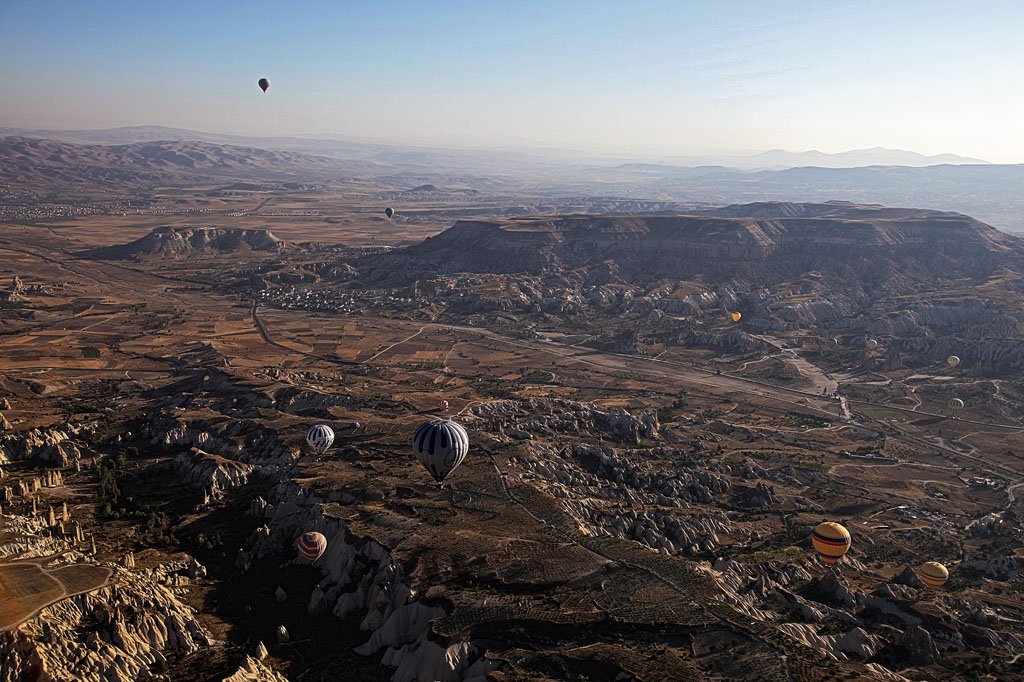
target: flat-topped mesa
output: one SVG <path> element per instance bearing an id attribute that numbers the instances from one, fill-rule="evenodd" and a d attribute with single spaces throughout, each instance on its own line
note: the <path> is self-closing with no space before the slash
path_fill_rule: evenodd
<path id="1" fill-rule="evenodd" d="M 257 251 L 275 252 L 286 248 L 286 243 L 279 239 L 268 230 L 260 229 L 231 229 L 211 227 L 197 227 L 179 228 L 164 226 L 156 228 L 146 235 L 130 243 L 94 249 L 83 254 L 88 257 L 99 259 L 122 259 L 153 256 L 175 257 L 199 252 L 222 253 Z"/>
<path id="2" fill-rule="evenodd" d="M 892 208 L 836 202 L 815 204 L 765 203 L 709 210 L 700 214 L 667 216 L 659 215 L 556 216 L 496 221 L 459 221 L 447 230 L 419 244 L 385 254 L 365 258 L 359 265 L 375 279 L 413 278 L 448 273 L 520 273 L 537 274 L 588 268 L 613 261 L 627 281 L 638 282 L 661 278 L 720 280 L 747 275 L 760 282 L 799 275 L 810 270 L 840 270 L 852 267 L 869 280 L 887 277 L 886 271 L 897 270 L 916 279 L 975 277 L 1024 262 L 1024 242 L 964 215 L 916 209 Z"/>

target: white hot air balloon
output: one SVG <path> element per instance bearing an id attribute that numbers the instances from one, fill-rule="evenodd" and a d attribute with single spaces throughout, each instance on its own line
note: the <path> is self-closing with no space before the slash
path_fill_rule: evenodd
<path id="1" fill-rule="evenodd" d="M 331 427 L 323 424 L 319 424 L 312 427 L 307 431 L 306 436 L 307 442 L 318 455 L 322 455 L 333 443 L 335 435 Z"/>
<path id="2" fill-rule="evenodd" d="M 469 450 L 469 441 L 467 432 L 462 426 L 448 419 L 435 419 L 420 425 L 414 433 L 412 441 L 413 449 L 419 461 L 431 474 L 440 485 L 464 460 Z"/>

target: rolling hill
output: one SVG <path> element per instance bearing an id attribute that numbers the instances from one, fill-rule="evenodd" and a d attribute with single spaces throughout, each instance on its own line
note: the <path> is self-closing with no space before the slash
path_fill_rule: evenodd
<path id="1" fill-rule="evenodd" d="M 98 187 L 118 189 L 166 184 L 188 184 L 207 179 L 241 178 L 310 180 L 357 172 L 371 172 L 378 169 L 364 162 L 351 163 L 311 155 L 188 141 L 159 141 L 107 146 L 87 145 L 24 137 L 0 137 L 0 183 L 25 187 L 92 189 Z"/>

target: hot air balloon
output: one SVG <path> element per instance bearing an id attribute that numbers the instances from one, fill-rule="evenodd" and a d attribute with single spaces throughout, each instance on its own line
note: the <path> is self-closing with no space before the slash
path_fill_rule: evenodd
<path id="1" fill-rule="evenodd" d="M 392 207 L 388 207 L 385 209 L 385 213 L 386 217 L 390 219 L 394 214 L 395 212 L 393 208 Z"/>
<path id="2" fill-rule="evenodd" d="M 327 547 L 327 541 L 324 535 L 318 532 L 305 532 L 299 539 L 297 543 L 298 550 L 302 556 L 311 562 L 315 562 L 319 557 L 323 555 Z"/>
<path id="3" fill-rule="evenodd" d="M 811 536 L 812 544 L 824 563 L 828 565 L 833 565 L 847 552 L 851 545 L 851 536 L 847 529 L 838 523 L 830 522 L 823 522 L 816 527 Z"/>
<path id="4" fill-rule="evenodd" d="M 742 316 L 740 312 L 734 312 L 730 315 L 732 322 L 739 322 Z"/>
<path id="5" fill-rule="evenodd" d="M 954 398 L 949 401 L 948 406 L 950 409 L 957 410 L 962 410 L 965 406 L 964 401 L 958 398 Z"/>
<path id="6" fill-rule="evenodd" d="M 831 346 L 838 346 L 839 342 L 838 339 L 833 337 L 828 340 L 828 344 Z"/>
<path id="7" fill-rule="evenodd" d="M 469 448 L 468 434 L 463 427 L 448 419 L 435 419 L 420 425 L 414 433 L 412 441 L 414 451 L 419 461 L 433 476 L 440 485 L 465 458 Z"/>
<path id="8" fill-rule="evenodd" d="M 872 350 L 877 348 L 879 344 L 877 340 L 873 339 L 867 339 L 865 343 L 867 347 L 867 348 L 872 349 Z"/>
<path id="9" fill-rule="evenodd" d="M 923 564 L 918 571 L 918 575 L 929 588 L 937 588 L 941 586 L 948 580 L 949 574 L 948 570 L 943 564 L 934 561 L 930 561 Z"/>
<path id="10" fill-rule="evenodd" d="M 443 412 L 448 412 L 449 408 L 449 404 L 447 400 L 441 400 L 439 403 L 439 410 Z"/>
<path id="11" fill-rule="evenodd" d="M 261 78 L 258 82 L 259 87 L 261 88 L 264 93 L 268 90 L 270 84 L 269 80 L 265 78 Z"/>
<path id="12" fill-rule="evenodd" d="M 960 364 L 960 359 L 957 355 L 952 355 L 947 358 L 947 363 L 950 367 L 954 367 Z"/>
<path id="13" fill-rule="evenodd" d="M 331 427 L 323 424 L 319 424 L 310 428 L 306 434 L 306 441 L 318 455 L 322 455 L 333 443 L 335 435 Z"/>

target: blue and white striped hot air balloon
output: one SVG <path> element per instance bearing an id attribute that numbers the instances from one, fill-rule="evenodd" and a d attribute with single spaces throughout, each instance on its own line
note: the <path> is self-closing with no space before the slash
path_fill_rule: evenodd
<path id="1" fill-rule="evenodd" d="M 435 419 L 420 425 L 413 434 L 413 448 L 419 461 L 431 474 L 440 485 L 464 460 L 469 450 L 469 441 L 467 432 L 462 426 L 448 419 Z"/>
<path id="2" fill-rule="evenodd" d="M 323 424 L 319 424 L 310 428 L 306 434 L 306 441 L 318 455 L 322 455 L 333 443 L 335 435 L 331 427 Z"/>

